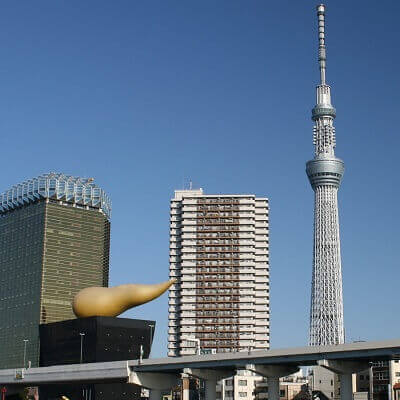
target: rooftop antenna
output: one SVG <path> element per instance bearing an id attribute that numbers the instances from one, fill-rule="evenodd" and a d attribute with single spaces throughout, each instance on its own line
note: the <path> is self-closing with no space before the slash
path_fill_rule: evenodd
<path id="1" fill-rule="evenodd" d="M 318 59 L 319 63 L 320 75 L 321 85 L 326 85 L 326 57 L 325 34 L 325 4 L 321 4 L 317 6 L 318 22 L 318 34 L 319 40 Z"/>

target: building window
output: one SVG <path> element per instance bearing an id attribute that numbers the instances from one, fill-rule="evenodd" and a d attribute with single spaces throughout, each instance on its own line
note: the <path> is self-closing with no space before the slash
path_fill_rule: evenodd
<path id="1" fill-rule="evenodd" d="M 241 398 L 246 397 L 247 397 L 247 392 L 239 392 L 239 397 L 243 397 Z"/>
<path id="2" fill-rule="evenodd" d="M 379 380 L 385 380 L 389 379 L 389 376 L 387 371 L 383 371 L 385 372 L 380 372 L 374 373 L 374 379 Z"/>
<path id="3" fill-rule="evenodd" d="M 239 386 L 247 386 L 247 380 L 239 380 L 238 382 Z"/>
<path id="4" fill-rule="evenodd" d="M 376 361 L 378 362 L 373 362 L 372 366 L 373 365 L 375 367 L 383 367 L 388 365 L 388 362 L 386 361 Z"/>
<path id="5" fill-rule="evenodd" d="M 285 390 L 280 390 L 280 397 L 285 397 Z"/>

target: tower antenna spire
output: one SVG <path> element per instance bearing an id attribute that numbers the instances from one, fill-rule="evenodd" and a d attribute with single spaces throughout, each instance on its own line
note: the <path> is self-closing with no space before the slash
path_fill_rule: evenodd
<path id="1" fill-rule="evenodd" d="M 317 6 L 318 24 L 318 34 L 319 42 L 318 57 L 320 73 L 320 79 L 321 85 L 326 85 L 326 57 L 325 34 L 325 4 L 321 4 Z"/>
<path id="2" fill-rule="evenodd" d="M 307 162 L 306 171 L 312 187 L 315 193 L 313 269 L 310 322 L 310 345 L 331 345 L 344 343 L 343 299 L 342 292 L 342 280 L 338 204 L 337 194 L 344 171 L 344 162 L 336 157 L 334 149 L 336 144 L 335 129 L 333 122 L 337 112 L 331 103 L 330 86 L 326 84 L 325 12 L 325 5 L 317 5 L 319 47 L 318 56 L 320 72 L 320 81 L 316 89 L 316 104 L 312 111 L 312 118 L 314 122 L 313 135 L 315 150 L 314 159 Z"/>

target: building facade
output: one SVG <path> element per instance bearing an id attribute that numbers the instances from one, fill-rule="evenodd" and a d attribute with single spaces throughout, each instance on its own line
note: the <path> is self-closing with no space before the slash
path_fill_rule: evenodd
<path id="1" fill-rule="evenodd" d="M 170 277 L 178 280 L 169 290 L 169 322 L 168 356 L 180 356 L 204 352 L 230 352 L 269 348 L 269 249 L 268 198 L 257 198 L 253 195 L 207 195 L 200 190 L 177 190 L 171 202 L 170 233 Z"/>
<path id="2" fill-rule="evenodd" d="M 238 370 L 236 375 L 230 378 L 222 380 L 217 386 L 216 396 L 217 400 L 268 400 L 268 379 L 258 375 L 253 372 L 246 370 Z M 298 373 L 290 375 L 286 377 L 280 378 L 279 388 L 280 400 L 310 400 L 307 378 L 303 376 L 301 370 Z"/>
<path id="3" fill-rule="evenodd" d="M 32 366 L 37 366 L 39 361 L 39 324 L 59 321 L 75 318 L 72 311 L 71 302 L 75 294 L 83 288 L 90 286 L 107 286 L 109 269 L 110 221 L 111 203 L 105 193 L 92 180 L 51 173 L 27 181 L 17 185 L 0 195 L 0 269 L 2 277 L 0 284 L 0 368 L 24 367 L 30 362 Z"/>
<path id="4" fill-rule="evenodd" d="M 368 398 L 371 400 L 376 400 L 395 399 L 399 397 L 400 383 L 400 364 L 399 360 L 393 360 L 389 361 L 378 361 L 371 363 L 369 369 L 361 372 L 356 375 L 356 384 L 357 392 L 364 393 L 368 392 Z M 395 392 L 397 387 L 397 393 Z"/>

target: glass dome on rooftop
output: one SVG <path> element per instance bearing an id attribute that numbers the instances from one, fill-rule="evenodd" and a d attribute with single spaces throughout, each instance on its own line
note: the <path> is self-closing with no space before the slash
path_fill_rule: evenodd
<path id="1" fill-rule="evenodd" d="M 23 205 L 35 202 L 41 199 L 52 199 L 80 206 L 86 206 L 99 209 L 110 219 L 111 215 L 111 203 L 110 199 L 103 190 L 95 184 L 93 178 L 85 178 L 75 177 L 59 173 L 48 173 L 25 181 L 14 186 L 0 195 L 0 214 L 23 206 Z"/>

